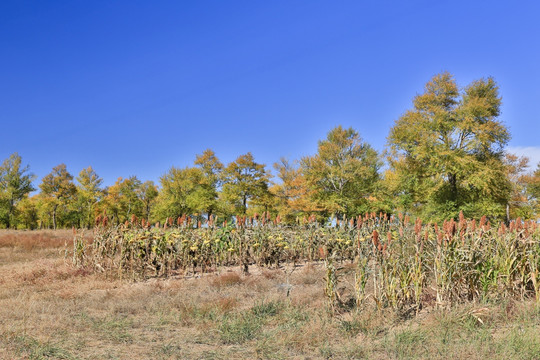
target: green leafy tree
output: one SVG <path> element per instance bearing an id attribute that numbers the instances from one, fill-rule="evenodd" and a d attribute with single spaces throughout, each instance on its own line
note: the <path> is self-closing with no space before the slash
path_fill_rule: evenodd
<path id="1" fill-rule="evenodd" d="M 363 142 L 359 134 L 353 128 L 345 129 L 339 126 L 330 131 L 325 140 L 319 141 L 317 154 L 301 159 L 302 169 L 308 185 L 313 191 L 314 200 L 321 204 L 326 213 L 339 215 L 355 215 L 372 210 L 373 197 L 379 178 L 379 170 L 381 166 L 381 162 L 377 153 L 369 144 Z"/>
<path id="2" fill-rule="evenodd" d="M 223 172 L 223 183 L 221 197 L 224 202 L 226 209 L 226 213 L 231 214 L 235 213 L 240 214 L 246 214 L 249 202 L 256 204 L 265 202 L 264 198 L 268 196 L 269 173 L 265 170 L 265 165 L 256 163 L 252 154 L 248 152 L 247 154 L 239 156 L 234 162 L 229 163 Z"/>
<path id="3" fill-rule="evenodd" d="M 528 167 L 529 159 L 526 157 L 520 157 L 513 154 L 506 154 L 504 160 L 507 170 L 507 176 L 511 186 L 511 193 L 506 208 L 506 218 L 507 222 L 518 217 L 529 219 L 533 217 L 534 209 L 533 204 L 534 200 L 528 196 L 527 188 L 528 180 L 531 177 L 525 172 Z"/>
<path id="4" fill-rule="evenodd" d="M 52 218 L 53 208 L 58 205 L 55 199 L 46 195 L 42 192 L 35 196 L 35 204 L 37 215 L 37 220 L 39 229 L 49 228 L 53 226 Z"/>
<path id="5" fill-rule="evenodd" d="M 154 210 L 154 216 L 158 219 L 163 220 L 169 217 L 176 218 L 184 214 L 199 213 L 209 205 L 202 200 L 207 197 L 206 191 L 204 185 L 206 182 L 206 177 L 201 169 L 193 167 L 188 167 L 181 169 L 172 167 L 167 173 L 160 178 L 160 190 Z"/>
<path id="6" fill-rule="evenodd" d="M 38 196 L 36 195 L 28 198 L 28 196 L 22 199 L 17 206 L 17 220 L 18 224 L 23 226 L 26 229 L 35 229 L 37 226 L 39 218 L 38 215 L 38 207 L 37 209 Z"/>
<path id="7" fill-rule="evenodd" d="M 139 198 L 143 205 L 143 217 L 148 221 L 150 221 L 150 215 L 153 207 L 156 201 L 156 199 L 159 193 L 157 187 L 153 181 L 146 181 L 142 183 L 139 189 Z"/>
<path id="8" fill-rule="evenodd" d="M 540 162 L 532 175 L 532 178 L 528 186 L 528 190 L 530 191 L 531 195 L 535 197 L 536 199 L 540 199 Z"/>
<path id="9" fill-rule="evenodd" d="M 476 80 L 460 91 L 452 75 L 448 73 L 442 73 L 435 76 L 425 87 L 424 93 L 416 96 L 413 101 L 413 108 L 400 117 L 392 128 L 388 137 L 390 173 L 392 179 L 394 195 L 400 198 L 400 205 L 408 210 L 425 216 L 442 218 L 456 217 L 462 209 L 466 216 L 479 216 L 483 214 L 495 216 L 503 216 L 511 191 L 503 160 L 504 148 L 510 137 L 508 130 L 499 120 L 501 99 L 495 81 L 491 78 Z"/>
<path id="10" fill-rule="evenodd" d="M 27 197 L 29 193 L 36 189 L 31 185 L 35 177 L 32 173 L 29 173 L 29 166 L 22 167 L 22 158 L 15 152 L 0 165 L 0 218 L 4 225 L 9 228 L 13 225 L 16 215 L 16 209 L 19 202 Z"/>
<path id="11" fill-rule="evenodd" d="M 211 149 L 206 149 L 202 154 L 196 155 L 196 159 L 194 164 L 202 170 L 204 174 L 209 180 L 210 185 L 216 188 L 220 187 L 221 181 L 221 174 L 223 170 L 224 166 Z"/>
<path id="12" fill-rule="evenodd" d="M 527 194 L 527 198 L 530 205 L 533 209 L 536 219 L 540 219 L 540 162 L 535 171 L 531 174 L 524 176 L 523 181 L 525 185 Z"/>
<path id="13" fill-rule="evenodd" d="M 52 219 L 52 224 L 54 229 L 57 229 L 57 216 L 59 207 L 64 210 L 76 194 L 76 187 L 73 181 L 73 177 L 67 170 L 65 164 L 61 164 L 53 168 L 52 172 L 44 177 L 39 187 L 40 187 L 43 196 L 47 198 L 46 202 L 50 203 Z"/>
<path id="14" fill-rule="evenodd" d="M 224 166 L 212 150 L 208 149 L 201 154 L 196 156 L 195 165 L 202 171 L 204 178 L 199 184 L 197 191 L 195 207 L 199 213 L 206 213 L 208 217 L 219 209 L 218 192 L 222 182 L 222 174 Z"/>
<path id="15" fill-rule="evenodd" d="M 140 191 L 142 184 L 140 180 L 135 176 L 131 176 L 126 178 L 119 177 L 115 183 L 106 189 L 106 195 L 104 200 L 103 209 L 110 216 L 112 221 L 118 224 L 130 220 L 132 215 L 139 217 L 143 216 L 143 212 L 144 205 L 140 197 Z"/>
<path id="16" fill-rule="evenodd" d="M 80 172 L 76 180 L 78 184 L 77 187 L 79 211 L 81 220 L 83 226 L 90 227 L 92 226 L 95 215 L 96 206 L 103 196 L 103 190 L 101 187 L 103 181 L 91 166 Z"/>

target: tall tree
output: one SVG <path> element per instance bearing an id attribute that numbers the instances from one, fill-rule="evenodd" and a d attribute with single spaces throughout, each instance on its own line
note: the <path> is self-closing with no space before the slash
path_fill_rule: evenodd
<path id="1" fill-rule="evenodd" d="M 219 208 L 218 197 L 218 192 L 222 182 L 221 179 L 224 166 L 212 150 L 208 149 L 201 154 L 196 156 L 195 165 L 203 171 L 204 179 L 199 183 L 200 187 L 198 190 L 197 199 L 198 199 L 196 208 L 199 209 L 198 212 L 205 212 L 209 216 L 213 214 Z"/>
<path id="2" fill-rule="evenodd" d="M 503 162 L 504 148 L 510 137 L 508 130 L 499 119 L 501 99 L 496 82 L 491 78 L 476 80 L 460 91 L 452 75 L 446 72 L 435 76 L 426 84 L 424 93 L 416 96 L 413 101 L 413 108 L 400 117 L 392 128 L 388 137 L 389 153 L 388 159 L 394 179 L 398 180 L 396 188 L 397 195 L 406 200 L 404 205 L 410 209 L 419 209 L 419 212 L 428 217 L 456 217 L 461 209 L 468 217 L 484 214 L 502 216 L 510 193 L 510 185 L 506 176 L 506 169 Z"/>
<path id="3" fill-rule="evenodd" d="M 76 179 L 78 183 L 77 187 L 78 197 L 78 201 L 80 205 L 80 215 L 83 225 L 88 227 L 92 226 L 93 220 L 95 216 L 95 208 L 97 204 L 103 196 L 103 191 L 101 187 L 103 181 L 91 166 L 81 171 Z"/>
<path id="4" fill-rule="evenodd" d="M 222 198 L 229 206 L 229 213 L 234 212 L 245 215 L 250 201 L 256 201 L 268 195 L 268 191 L 269 175 L 265 168 L 264 164 L 256 163 L 252 154 L 249 151 L 247 154 L 239 156 L 234 162 L 229 163 L 223 172 L 223 177 Z"/>
<path id="5" fill-rule="evenodd" d="M 330 131 L 325 140 L 319 141 L 317 155 L 302 158 L 302 168 L 309 187 L 314 190 L 315 199 L 320 202 L 328 213 L 333 213 L 340 216 L 344 214 L 349 215 L 355 215 L 370 210 L 370 199 L 373 195 L 379 178 L 379 169 L 382 165 L 377 152 L 368 144 L 363 142 L 359 134 L 353 128 L 345 129 L 339 126 Z"/>
<path id="6" fill-rule="evenodd" d="M 15 214 L 17 204 L 26 197 L 31 192 L 35 190 L 32 183 L 35 177 L 29 170 L 28 166 L 22 167 L 22 158 L 17 153 L 13 153 L 4 161 L 0 167 L 0 218 L 7 228 L 9 228 L 13 225 Z"/>
<path id="7" fill-rule="evenodd" d="M 280 161 L 274 164 L 274 168 L 280 181 L 272 186 L 270 190 L 277 200 L 277 209 L 280 215 L 288 222 L 292 222 L 297 216 L 323 211 L 322 205 L 316 201 L 313 191 L 307 184 L 306 180 L 298 161 L 292 162 L 285 158 L 281 158 Z"/>
<path id="8" fill-rule="evenodd" d="M 157 187 L 153 181 L 146 181 L 142 183 L 139 189 L 139 197 L 143 205 L 143 217 L 148 221 L 150 221 L 150 216 L 152 208 L 154 205 L 157 197 L 159 193 Z"/>
<path id="9" fill-rule="evenodd" d="M 515 218 L 519 217 L 527 219 L 532 217 L 534 209 L 533 210 L 532 202 L 527 193 L 527 181 L 530 177 L 524 172 L 528 167 L 529 159 L 526 157 L 520 157 L 516 155 L 507 153 L 504 160 L 507 170 L 507 176 L 511 186 L 511 193 L 506 208 L 506 221 L 509 222 L 511 218 Z"/>
<path id="10" fill-rule="evenodd" d="M 21 200 L 17 206 L 17 220 L 18 224 L 22 224 L 25 229 L 35 229 L 37 225 L 38 219 L 38 210 L 37 205 L 38 199 L 38 195 L 35 195 L 31 197 L 26 197 Z"/>
<path id="11" fill-rule="evenodd" d="M 206 149 L 202 154 L 196 155 L 195 165 L 202 169 L 203 173 L 208 177 L 210 184 L 214 187 L 219 187 L 221 180 L 221 174 L 223 170 L 224 166 L 211 149 Z"/>
<path id="12" fill-rule="evenodd" d="M 37 195 L 33 197 L 33 201 L 35 205 L 38 225 L 39 229 L 47 228 L 48 229 L 53 226 L 52 219 L 53 208 L 57 203 L 54 198 L 47 196 L 42 192 Z"/>
<path id="13" fill-rule="evenodd" d="M 527 191 L 527 195 L 530 206 L 534 209 L 534 213 L 536 217 L 536 219 L 540 219 L 540 162 L 535 171 L 531 174 L 525 176 L 523 180 Z"/>
<path id="14" fill-rule="evenodd" d="M 52 172 L 44 177 L 40 186 L 42 193 L 45 197 L 49 198 L 52 205 L 52 216 L 53 228 L 57 230 L 57 214 L 59 206 L 65 207 L 69 201 L 76 193 L 76 187 L 73 182 L 73 177 L 67 170 L 65 164 L 61 164 L 53 168 Z"/>
<path id="15" fill-rule="evenodd" d="M 533 177 L 529 184 L 529 190 L 531 193 L 535 198 L 540 199 L 540 162 L 537 166 L 537 167 L 532 176 Z"/>
<path id="16" fill-rule="evenodd" d="M 202 199 L 207 197 L 202 193 L 206 190 L 200 184 L 204 184 L 206 180 L 202 170 L 194 167 L 188 167 L 181 169 L 172 167 L 167 173 L 160 178 L 160 190 L 154 210 L 154 214 L 157 219 L 163 220 L 168 217 L 176 218 L 184 214 L 200 213 L 207 205 Z"/>
<path id="17" fill-rule="evenodd" d="M 141 217 L 143 213 L 143 203 L 140 198 L 139 194 L 142 183 L 136 176 L 131 176 L 126 178 L 119 177 L 115 183 L 106 189 L 106 194 L 105 198 L 104 209 L 111 217 L 115 223 L 122 223 L 130 219 L 132 215 L 139 217 Z"/>

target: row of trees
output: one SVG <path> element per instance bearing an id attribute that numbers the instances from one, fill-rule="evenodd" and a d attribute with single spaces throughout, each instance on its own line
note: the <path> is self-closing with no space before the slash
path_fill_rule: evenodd
<path id="1" fill-rule="evenodd" d="M 39 227 L 53 228 L 70 226 L 91 227 L 95 216 L 106 213 L 113 223 L 121 223 L 135 216 L 154 222 L 187 214 L 229 216 L 236 214 L 272 213 L 287 221 L 293 221 L 299 216 L 314 214 L 322 218 L 348 216 L 369 212 L 404 212 L 432 220 L 457 217 L 461 210 L 468 217 L 490 216 L 494 218 L 516 217 L 535 218 L 540 214 L 540 163 L 533 173 L 526 173 L 528 160 L 504 152 L 510 137 L 508 130 L 499 120 L 501 100 L 496 83 L 492 78 L 477 80 L 460 90 L 450 73 L 441 73 L 426 84 L 424 92 L 413 99 L 413 107 L 398 119 L 389 134 L 387 150 L 382 154 L 377 153 L 353 128 L 334 127 L 319 144 L 317 154 L 292 161 L 282 158 L 274 167 L 277 180 L 272 180 L 271 172 L 263 164 L 257 163 L 250 152 L 225 166 L 210 149 L 197 156 L 192 166 L 184 168 L 173 167 L 161 177 L 159 186 L 150 181 L 143 182 L 135 176 L 120 178 L 111 186 L 103 187 L 103 181 L 91 167 L 82 170 L 75 179 L 61 163 L 40 181 L 38 195 L 28 196 L 36 189 L 33 184 L 35 178 L 16 153 L 5 160 L 0 168 L 0 227 L 34 228 Z"/>

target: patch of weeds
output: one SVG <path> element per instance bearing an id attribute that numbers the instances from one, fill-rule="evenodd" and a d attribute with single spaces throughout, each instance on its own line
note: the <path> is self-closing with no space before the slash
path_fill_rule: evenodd
<path id="1" fill-rule="evenodd" d="M 392 340 L 386 338 L 387 348 L 388 349 L 392 350 L 395 356 L 400 359 L 403 358 L 409 358 L 414 355 L 416 356 L 425 353 L 421 349 L 426 350 L 427 336 L 423 331 L 417 330 L 406 330 L 401 332 L 394 335 Z"/>
<path id="2" fill-rule="evenodd" d="M 110 339 L 116 342 L 121 343 L 130 343 L 134 340 L 132 336 L 127 330 L 132 327 L 132 323 L 129 319 L 116 317 L 107 317 L 103 319 L 89 318 L 94 328 L 100 332 L 105 338 Z"/>
<path id="3" fill-rule="evenodd" d="M 292 329 L 296 329 L 301 326 L 305 323 L 309 321 L 310 317 L 308 312 L 298 307 L 292 306 L 288 306 L 280 315 L 280 322 L 279 327 L 285 330 Z"/>
<path id="4" fill-rule="evenodd" d="M 357 344 L 354 344 L 344 349 L 343 357 L 347 359 L 364 359 L 368 358 L 368 357 L 365 350 L 362 346 Z"/>
<path id="5" fill-rule="evenodd" d="M 446 346 L 450 345 L 454 341 L 456 337 L 457 327 L 455 320 L 446 312 L 441 312 L 435 316 L 436 323 L 435 328 L 436 332 L 439 336 L 439 340 L 442 346 Z"/>
<path id="6" fill-rule="evenodd" d="M 388 327 L 382 319 L 381 320 L 382 315 L 376 313 L 368 315 L 364 314 L 360 316 L 358 314 L 354 315 L 351 320 L 339 320 L 339 329 L 346 334 L 353 337 L 361 333 L 367 336 L 375 337 L 377 338 L 383 335 L 388 331 Z"/>
<path id="7" fill-rule="evenodd" d="M 508 356 L 512 355 L 524 359 L 540 359 L 540 338 L 538 335 L 538 328 L 535 327 L 531 328 L 524 328 L 518 327 L 513 329 L 507 337 L 503 338 L 502 345 L 505 349 Z"/>
<path id="8" fill-rule="evenodd" d="M 176 355 L 174 354 L 179 355 L 179 352 L 182 350 L 180 346 L 172 343 L 166 343 L 168 344 L 163 344 L 157 348 L 156 354 L 160 355 L 169 356 Z"/>
<path id="9" fill-rule="evenodd" d="M 255 346 L 255 350 L 257 355 L 257 358 L 262 359 L 286 359 L 280 352 L 280 347 L 272 341 L 276 338 L 272 335 L 264 334 L 259 341 L 258 340 Z"/>
<path id="10" fill-rule="evenodd" d="M 489 354 L 490 348 L 493 344 L 493 338 L 490 327 L 482 323 L 481 314 L 474 313 L 469 310 L 454 309 L 449 311 L 443 311 L 436 317 L 437 323 L 435 330 L 442 352 L 446 352 L 456 347 L 469 347 L 473 346 L 477 351 L 482 352 L 487 351 Z"/>
<path id="11" fill-rule="evenodd" d="M 282 302 L 278 301 L 274 301 L 266 302 L 262 302 L 257 304 L 251 308 L 251 312 L 256 318 L 264 319 L 268 317 L 272 317 L 278 314 L 281 310 L 283 306 Z"/>
<path id="12" fill-rule="evenodd" d="M 340 330 L 341 330 L 346 334 L 352 337 L 356 336 L 360 333 L 367 333 L 367 330 L 364 323 L 361 321 L 357 319 L 352 319 L 354 320 L 340 320 L 339 323 Z"/>
<path id="13" fill-rule="evenodd" d="M 319 352 L 321 356 L 326 359 L 366 359 L 367 357 L 365 350 L 361 346 L 357 344 L 343 344 L 335 345 L 331 346 L 329 342 L 326 342 L 319 347 Z"/>
<path id="14" fill-rule="evenodd" d="M 173 325 L 180 321 L 179 320 L 180 316 L 179 315 L 176 311 L 172 310 L 164 311 L 165 310 L 160 310 L 155 313 L 156 318 L 157 318 L 155 322 L 155 326 L 159 328 L 162 327 L 169 325 Z"/>
<path id="15" fill-rule="evenodd" d="M 516 317 L 517 322 L 522 323 L 520 324 L 535 325 L 537 326 L 540 325 L 540 306 L 537 305 L 537 306 L 521 308 L 518 312 L 517 316 Z"/>
<path id="16" fill-rule="evenodd" d="M 325 343 L 319 347 L 319 352 L 321 356 L 325 359 L 330 359 L 334 358 L 334 349 L 327 343 Z"/>
<path id="17" fill-rule="evenodd" d="M 82 322 L 86 323 L 91 322 L 91 318 L 90 317 L 87 313 L 83 311 L 84 312 L 77 313 L 73 315 L 73 318 L 78 319 Z"/>
<path id="18" fill-rule="evenodd" d="M 479 329 L 480 330 L 486 328 L 481 318 L 476 316 L 472 314 L 467 314 L 462 317 L 462 318 L 460 322 L 463 328 L 467 331 L 473 333 L 477 333 Z"/>
<path id="19" fill-rule="evenodd" d="M 88 346 L 87 343 L 86 339 L 83 337 L 85 336 L 77 335 L 74 338 L 74 343 L 72 347 L 73 350 L 79 351 L 84 349 Z"/>
<path id="20" fill-rule="evenodd" d="M 192 316 L 193 318 L 201 320 L 205 320 L 214 321 L 218 319 L 219 315 L 218 309 L 214 308 L 200 307 L 196 307 L 193 309 Z"/>
<path id="21" fill-rule="evenodd" d="M 30 336 L 24 335 L 22 336 L 17 336 L 12 340 L 15 344 L 17 352 L 26 355 L 29 359 L 33 360 L 50 359 L 48 358 L 61 359 L 75 359 L 69 352 L 54 345 L 48 342 L 43 343 Z"/>
<path id="22" fill-rule="evenodd" d="M 208 360 L 223 359 L 228 357 L 224 356 L 222 352 L 210 350 L 211 351 L 206 351 L 201 355 L 200 359 Z"/>
<path id="23" fill-rule="evenodd" d="M 240 344 L 253 339 L 259 334 L 261 326 L 261 320 L 249 313 L 224 317 L 219 327 L 219 331 L 221 339 L 225 344 Z"/>

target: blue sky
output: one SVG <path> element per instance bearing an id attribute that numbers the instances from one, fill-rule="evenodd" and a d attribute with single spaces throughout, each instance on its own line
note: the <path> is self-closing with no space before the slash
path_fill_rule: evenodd
<path id="1" fill-rule="evenodd" d="M 453 73 L 462 87 L 475 79 L 493 75 L 503 96 L 502 119 L 512 132 L 511 150 L 526 154 L 540 162 L 540 80 L 540 4 L 535 1 L 216 1 L 50 1 L 1 1 L 0 8 L 0 123 L 1 127 L 0 160 L 17 151 L 40 179 L 63 161 L 73 175 L 91 164 L 108 186 L 119 176 L 137 175 L 141 180 L 156 180 L 172 166 L 188 166 L 205 148 L 212 148 L 223 162 L 233 161 L 238 155 L 251 151 L 258 162 L 270 165 L 284 155 L 292 159 L 315 153 L 318 141 L 335 125 L 352 126 L 375 148 L 383 151 L 390 126 L 410 106 L 413 97 L 434 74 L 445 70 Z"/>

